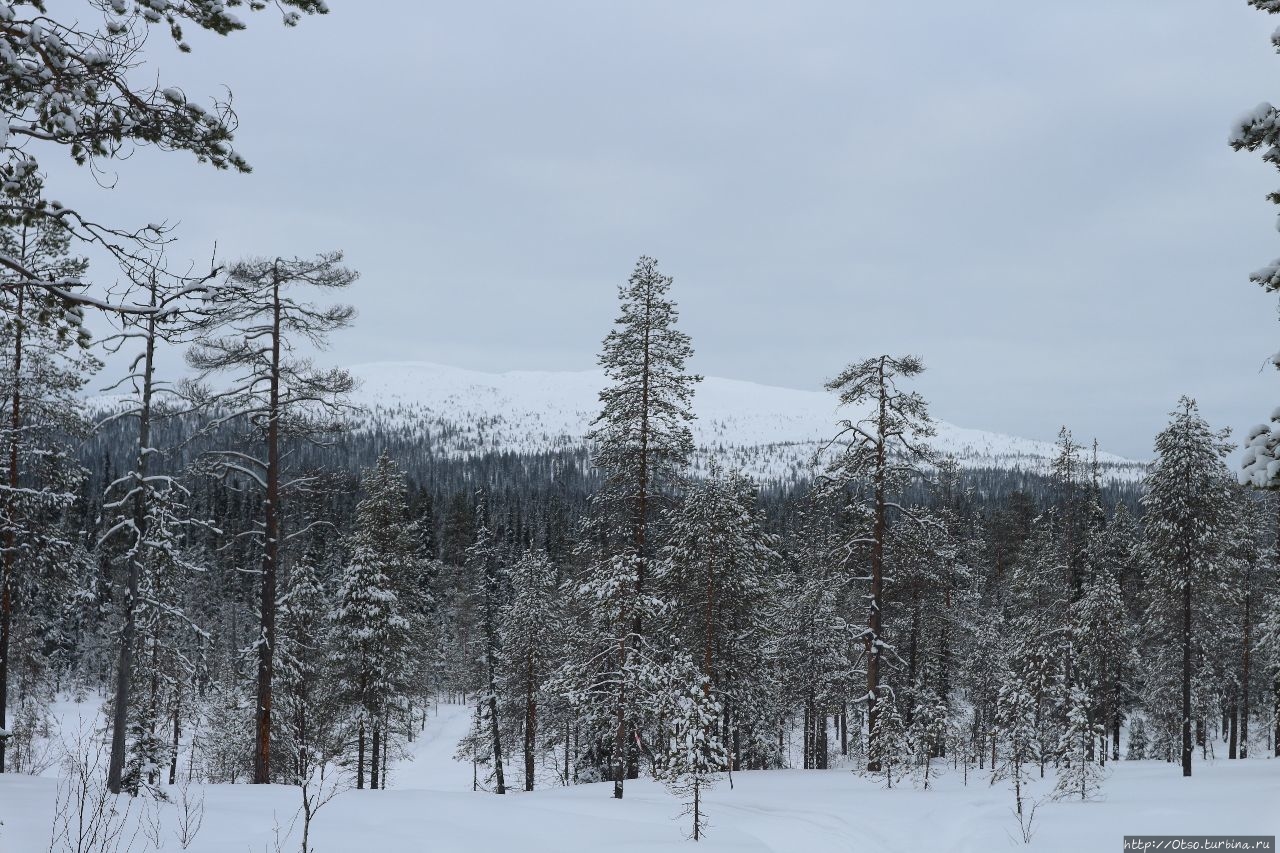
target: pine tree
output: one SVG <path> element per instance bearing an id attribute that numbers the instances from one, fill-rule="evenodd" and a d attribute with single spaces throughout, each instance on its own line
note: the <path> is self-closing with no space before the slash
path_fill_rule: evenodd
<path id="1" fill-rule="evenodd" d="M 1230 482 L 1222 459 L 1228 451 L 1222 435 L 1212 432 L 1200 415 L 1194 400 L 1184 397 L 1171 417 L 1170 425 L 1155 438 L 1156 461 L 1147 479 L 1147 492 L 1143 498 L 1145 514 L 1145 546 L 1155 579 L 1177 601 L 1181 611 L 1180 627 L 1182 654 L 1181 755 L 1183 776 L 1191 776 L 1192 741 L 1191 737 L 1193 652 L 1197 642 L 1194 619 L 1197 596 L 1203 595 L 1217 572 L 1225 534 L 1230 522 L 1231 503 Z"/>
<path id="2" fill-rule="evenodd" d="M 98 547 L 109 546 L 126 569 L 122 595 L 122 622 L 116 668 L 107 787 L 116 794 L 121 790 L 125 760 L 126 736 L 134 670 L 133 650 L 137 629 L 140 590 L 148 573 L 171 571 L 186 564 L 179 554 L 178 532 L 188 521 L 185 503 L 188 491 L 169 474 L 153 473 L 153 458 L 163 453 L 152 442 L 153 423 L 163 415 L 162 396 L 173 392 L 171 385 L 156 378 L 156 359 L 161 343 L 177 341 L 190 330 L 190 323 L 176 313 L 164 315 L 154 312 L 125 317 L 122 330 L 103 341 L 108 351 L 116 354 L 128 345 L 140 345 L 127 374 L 108 390 L 129 389 L 132 399 L 112 413 L 111 418 L 137 420 L 136 453 L 131 470 L 107 484 L 103 510 L 111 515 Z M 169 295 L 159 269 L 148 264 L 145 277 L 133 283 L 148 307 L 158 309 Z M 180 612 L 180 604 L 169 600 L 162 605 Z"/>
<path id="3" fill-rule="evenodd" d="M 920 376 L 925 366 L 916 356 L 892 357 L 884 355 L 850 365 L 826 384 L 827 389 L 838 393 L 840 405 L 854 408 L 855 416 L 840 422 L 840 431 L 826 446 L 839 446 L 839 452 L 826 463 L 825 479 L 829 487 L 843 491 L 852 488 L 864 493 L 872 514 L 871 530 L 848 543 L 850 549 L 864 545 L 868 551 L 867 623 L 863 636 L 866 664 L 866 694 L 869 746 L 874 747 L 882 687 L 881 672 L 887 646 L 883 631 L 885 615 L 885 549 L 892 512 L 902 515 L 910 522 L 916 516 L 895 499 L 909 479 L 933 458 L 930 450 L 922 443 L 935 433 L 924 400 L 917 392 L 900 389 L 899 382 Z M 878 772 L 875 748 L 868 749 L 868 771 Z"/>
<path id="4" fill-rule="evenodd" d="M 612 668 L 614 731 L 611 760 L 614 798 L 622 798 L 628 768 L 628 733 L 636 728 L 627 674 L 637 670 L 636 645 L 644 641 L 652 561 L 661 543 L 654 537 L 653 524 L 693 451 L 690 410 L 693 388 L 700 378 L 686 372 L 685 365 L 692 352 L 689 337 L 674 327 L 679 315 L 668 295 L 673 279 L 658 272 L 656 260 L 642 256 L 626 285 L 619 289 L 621 312 L 603 344 L 599 362 L 611 384 L 600 393 L 602 408 L 587 438 L 592 446 L 592 463 L 605 477 L 592 501 L 590 539 L 592 543 L 590 583 L 596 594 L 609 599 L 600 628 L 601 641 L 616 652 L 616 665 Z"/>
<path id="5" fill-rule="evenodd" d="M 1241 481 L 1257 488 L 1272 490 L 1280 488 L 1280 427 L 1272 427 L 1262 424 L 1250 429 L 1245 438 L 1245 452 L 1242 458 Z M 1280 112 L 1269 103 L 1263 102 L 1252 110 L 1244 114 L 1233 124 L 1229 137 L 1229 144 L 1234 150 L 1261 151 L 1263 159 L 1280 170 L 1280 159 L 1274 154 L 1280 144 Z M 1268 293 L 1280 292 L 1280 260 L 1276 260 L 1250 274 L 1250 281 L 1260 286 Z M 1270 14 L 1280 13 L 1280 6 L 1270 0 L 1248 0 L 1250 5 Z M 1280 406 L 1271 412 L 1270 423 L 1280 424 Z M 1266 198 L 1273 203 L 1280 204 L 1280 192 L 1271 192 Z M 1273 34 L 1273 43 L 1280 49 L 1280 38 Z M 1273 357 L 1273 362 L 1280 369 L 1280 358 Z"/>
<path id="6" fill-rule="evenodd" d="M 321 370 L 295 352 L 304 342 L 323 348 L 329 334 L 350 325 L 355 309 L 342 305 L 319 308 L 289 295 L 296 287 L 309 286 L 327 290 L 345 288 L 357 278 L 355 273 L 341 265 L 341 253 L 329 253 L 314 259 L 251 260 L 236 264 L 205 300 L 206 328 L 187 353 L 187 363 L 198 372 L 198 379 L 185 384 L 186 396 L 215 412 L 213 426 L 236 423 L 252 434 L 256 446 L 248 453 L 237 450 L 212 451 L 208 459 L 218 475 L 247 478 L 264 493 L 261 533 L 261 583 L 258 597 L 260 628 L 255 644 L 257 656 L 254 783 L 263 784 L 271 782 L 270 760 L 276 620 L 277 575 L 286 538 L 281 529 L 283 503 L 293 483 L 284 468 L 284 443 L 316 441 L 342 430 L 343 396 L 353 388 L 352 377 L 343 370 Z M 216 374 L 230 374 L 230 387 L 214 393 L 202 383 Z"/>
<path id="7" fill-rule="evenodd" d="M 1058 454 L 1051 467 L 1051 480 L 1055 494 L 1053 517 L 1055 532 L 1059 538 L 1059 550 L 1062 560 L 1063 584 L 1071 599 L 1075 598 L 1080 584 L 1091 519 L 1100 508 L 1093 505 L 1092 499 L 1096 484 L 1086 476 L 1086 466 L 1082 456 L 1084 448 L 1075 443 L 1070 430 L 1064 425 L 1060 430 L 1057 444 Z"/>
<path id="8" fill-rule="evenodd" d="M 0 33 L 0 52 L 8 58 L 0 72 L 0 127 L 4 127 L 0 174 L 5 190 L 0 196 L 0 228 L 20 224 L 64 229 L 80 246 L 89 246 L 129 270 L 155 269 L 156 257 L 172 239 L 171 228 L 161 223 L 107 224 L 88 211 L 67 206 L 47 197 L 39 158 L 48 153 L 88 167 L 95 177 L 111 170 L 111 161 L 130 158 L 139 148 L 186 152 L 216 168 L 247 172 L 250 164 L 232 147 L 237 118 L 228 98 L 204 106 L 176 86 L 162 84 L 148 69 L 145 45 L 155 26 L 167 32 L 180 52 L 192 50 L 183 29 L 187 26 L 224 36 L 247 27 L 235 12 L 265 9 L 268 4 L 202 0 L 93 3 L 87 16 L 76 3 L 50 11 L 42 0 L 14 0 L 6 4 L 5 24 Z M 116 314 L 165 314 L 169 309 L 124 300 L 110 305 L 106 295 L 87 292 L 82 274 L 64 269 L 53 275 L 0 246 L 0 268 L 10 280 L 21 281 L 30 295 L 69 307 L 108 308 Z M 324 0 L 281 0 L 276 5 L 286 25 L 298 24 L 302 16 L 327 12 Z M 187 280 L 187 286 L 199 288 L 201 276 Z"/>

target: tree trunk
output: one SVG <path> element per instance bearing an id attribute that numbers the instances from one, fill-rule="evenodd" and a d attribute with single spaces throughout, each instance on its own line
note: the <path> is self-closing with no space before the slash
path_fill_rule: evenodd
<path id="1" fill-rule="evenodd" d="M 1273 684 L 1273 695 L 1274 701 L 1273 705 L 1274 725 L 1273 739 L 1274 757 L 1280 758 L 1280 670 L 1278 670 L 1275 676 Z"/>
<path id="2" fill-rule="evenodd" d="M 1272 688 L 1273 692 L 1273 717 L 1272 746 L 1275 758 L 1280 758 L 1280 667 L 1277 667 L 1273 674 Z M 1278 514 L 1276 532 L 1276 538 L 1274 554 L 1274 570 L 1280 574 L 1280 500 L 1276 504 Z"/>
<path id="3" fill-rule="evenodd" d="M 1228 724 L 1229 731 L 1228 736 L 1228 759 L 1233 760 L 1237 759 L 1238 753 L 1238 703 L 1234 695 L 1228 710 L 1229 717 Z"/>
<path id="4" fill-rule="evenodd" d="M 171 751 L 168 779 L 168 783 L 171 787 L 176 784 L 176 779 L 181 730 L 180 725 L 180 701 L 181 695 L 175 684 L 175 694 L 172 717 L 172 732 Z"/>
<path id="5" fill-rule="evenodd" d="M 701 821 L 700 802 L 700 785 L 699 780 L 695 778 L 693 786 L 693 840 L 698 841 L 700 838 L 700 825 Z"/>
<path id="6" fill-rule="evenodd" d="M 815 747 L 816 741 L 815 730 L 813 719 L 815 715 L 812 689 L 810 689 L 804 708 L 803 724 L 802 757 L 803 769 L 813 769 L 816 765 L 816 751 Z"/>
<path id="7" fill-rule="evenodd" d="M 17 314 L 15 320 L 13 382 L 11 401 L 8 484 L 10 491 L 6 503 L 3 564 L 3 575 L 0 579 L 0 729 L 7 729 L 7 705 L 9 681 L 9 666 L 12 619 L 12 591 L 16 560 L 16 508 L 14 499 L 19 483 L 18 471 L 20 439 L 22 422 L 22 407 L 21 368 L 23 348 L 23 316 L 25 288 L 18 286 L 17 291 Z M 5 772 L 7 738 L 0 738 L 0 774 Z"/>
<path id="8" fill-rule="evenodd" d="M 908 651 L 908 664 L 905 683 L 915 687 L 918 669 L 919 647 L 921 625 L 920 584 L 914 580 L 911 585 L 911 621 L 910 634 L 907 641 Z M 903 721 L 906 726 L 911 726 L 914 716 L 914 710 L 911 706 L 912 702 L 907 702 L 903 715 Z"/>
<path id="9" fill-rule="evenodd" d="M 882 621 L 884 548 L 887 527 L 886 484 L 887 451 L 886 446 L 888 390 L 885 373 L 887 356 L 881 356 L 879 370 L 879 409 L 878 432 L 875 449 L 876 459 L 874 475 L 874 521 L 871 551 L 871 591 L 869 604 L 868 623 L 865 639 L 868 737 L 867 770 L 874 773 L 881 771 L 880 762 L 873 757 L 876 751 L 878 712 L 880 656 Z"/>
<path id="10" fill-rule="evenodd" d="M 365 736 L 365 727 L 363 717 L 358 724 L 358 744 L 357 764 L 356 789 L 362 789 L 365 787 L 364 782 L 365 749 L 366 745 Z"/>
<path id="11" fill-rule="evenodd" d="M 623 799 L 626 772 L 626 730 L 627 726 L 626 707 L 626 690 L 625 677 L 620 676 L 627 671 L 629 659 L 627 645 L 627 640 L 624 636 L 619 642 L 620 677 L 615 712 L 615 728 L 612 760 L 613 782 L 613 799 Z"/>
<path id="12" fill-rule="evenodd" d="M 1191 688 L 1192 666 L 1191 622 L 1192 618 L 1192 601 L 1189 577 L 1183 584 L 1183 615 L 1182 638 L 1183 654 L 1182 677 L 1182 750 L 1181 760 L 1183 777 L 1191 777 L 1192 771 Z"/>
<path id="13" fill-rule="evenodd" d="M 132 656 L 136 633 L 136 607 L 139 591 L 143 557 L 141 543 L 147 535 L 147 496 L 145 484 L 148 474 L 150 450 L 151 407 L 153 388 L 156 322 L 154 316 L 148 316 L 146 326 L 139 419 L 134 508 L 135 544 L 136 553 L 129 560 L 124 609 L 124 622 L 118 651 L 108 778 L 108 789 L 115 794 L 120 794 L 126 751 L 127 718 L 132 674 Z M 157 296 L 154 286 L 150 292 L 149 306 L 156 306 Z"/>
<path id="14" fill-rule="evenodd" d="M 159 702 L 159 685 L 158 640 L 154 635 L 151 639 L 151 663 L 152 675 L 150 685 L 149 711 L 147 716 L 148 726 L 147 734 L 154 750 L 156 742 L 156 726 L 158 722 Z M 147 774 L 147 783 L 152 786 L 156 785 L 158 778 L 157 769 L 153 763 Z"/>
<path id="15" fill-rule="evenodd" d="M 281 322 L 280 277 L 278 272 L 273 278 L 272 359 L 270 367 L 267 442 L 266 493 L 264 527 L 265 538 L 260 595 L 260 632 L 257 642 L 258 658 L 256 732 L 253 783 L 266 784 L 271 781 L 271 732 L 277 574 L 280 538 L 280 404 Z"/>
<path id="16" fill-rule="evenodd" d="M 817 748 L 818 769 L 829 769 L 829 730 L 826 712 L 823 710 L 814 716 L 814 721 L 817 728 Z"/>
<path id="17" fill-rule="evenodd" d="M 526 654 L 526 684 L 524 740 L 524 791 L 530 791 L 534 790 L 535 774 L 535 752 L 537 717 L 534 695 L 534 675 L 533 652 L 531 648 Z M 568 745 L 566 740 L 566 757 Z"/>
<path id="18" fill-rule="evenodd" d="M 377 790 L 379 787 L 380 779 L 379 768 L 381 753 L 381 734 L 379 721 L 375 720 L 372 727 L 372 735 L 370 755 L 370 779 L 369 786 L 370 790 Z"/>
<path id="19" fill-rule="evenodd" d="M 1249 738 L 1250 692 L 1252 613 L 1251 607 L 1252 577 L 1253 565 L 1247 565 L 1245 576 L 1245 591 L 1243 605 L 1241 680 L 1241 705 L 1239 717 L 1239 757 L 1245 760 L 1248 756 Z"/>
<path id="20" fill-rule="evenodd" d="M 503 760 L 497 702 L 496 695 L 491 691 L 489 699 L 495 773 L 496 794 L 506 794 L 504 775 Z"/>

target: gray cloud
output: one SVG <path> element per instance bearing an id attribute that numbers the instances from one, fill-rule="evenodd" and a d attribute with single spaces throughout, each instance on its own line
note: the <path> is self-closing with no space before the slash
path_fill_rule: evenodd
<path id="1" fill-rule="evenodd" d="M 883 351 L 920 353 L 930 368 L 923 386 L 938 415 L 961 425 L 1047 438 L 1063 423 L 1117 452 L 1142 456 L 1180 393 L 1196 394 L 1215 423 L 1242 428 L 1264 417 L 1280 398 L 1277 376 L 1257 369 L 1278 344 L 1274 301 L 1247 283 L 1247 273 L 1280 253 L 1265 195 L 1280 179 L 1251 155 L 1233 154 L 1224 143 L 1231 119 L 1260 100 L 1280 98 L 1280 64 L 1266 38 L 1275 23 L 1238 0 L 1083 0 L 1077 3 L 663 2 L 383 2 L 333 1 L 333 14 L 284 33 L 265 25 L 227 40 L 201 39 L 192 58 L 161 51 L 160 71 L 193 94 L 230 86 L 243 124 L 237 143 L 257 169 L 252 176 L 214 174 L 176 155 L 143 154 L 122 165 L 116 192 L 65 194 L 131 221 L 181 220 L 186 253 L 205 258 L 215 238 L 224 256 L 344 250 L 364 277 L 350 296 L 363 315 L 330 356 L 339 362 L 421 358 L 480 369 L 587 368 L 615 311 L 614 292 L 640 253 L 656 255 L 672 276 L 702 373 L 814 388 L 848 361 Z"/>

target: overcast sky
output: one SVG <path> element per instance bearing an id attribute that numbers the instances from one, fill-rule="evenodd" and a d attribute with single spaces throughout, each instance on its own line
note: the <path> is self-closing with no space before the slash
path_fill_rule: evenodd
<path id="1" fill-rule="evenodd" d="M 332 361 L 425 360 L 484 370 L 589 369 L 616 310 L 616 291 L 641 253 L 655 256 L 671 276 L 699 373 L 814 389 L 847 362 L 883 352 L 921 354 L 929 368 L 921 384 L 938 417 L 970 427 L 1052 439 L 1061 423 L 1115 452 L 1144 457 L 1180 393 L 1195 395 L 1215 425 L 1245 429 L 1280 404 L 1280 376 L 1261 367 L 1280 344 L 1275 299 L 1249 283 L 1247 273 L 1280 255 L 1274 208 L 1263 199 L 1280 178 L 1254 155 L 1233 153 L 1225 142 L 1232 119 L 1264 99 L 1280 99 L 1280 63 L 1267 38 L 1280 19 L 1254 11 L 1242 0 L 1077 0 L 1073 2 L 703 2 L 331 0 L 332 14 L 284 31 L 271 11 L 255 16 L 250 31 L 225 39 L 199 38 L 192 57 L 151 42 L 160 77 L 196 97 L 229 86 L 242 124 L 236 145 L 256 169 L 248 176 L 214 172 L 182 154 L 143 154 L 119 166 L 117 190 L 62 194 L 124 222 L 179 221 L 185 255 L 206 258 L 215 239 L 222 257 L 343 250 L 363 277 L 348 295 L 361 311 L 358 325 L 335 339 Z"/>

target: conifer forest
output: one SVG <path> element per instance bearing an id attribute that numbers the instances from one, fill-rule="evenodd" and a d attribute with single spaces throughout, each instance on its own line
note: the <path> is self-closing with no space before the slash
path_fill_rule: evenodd
<path id="1" fill-rule="evenodd" d="M 901 7 L 695 3 L 357 5 L 351 0 L 0 0 L 0 852 L 17 853 L 456 851 L 724 851 L 1131 850 L 1126 836 L 1237 839 L 1215 849 L 1275 849 L 1280 810 L 1280 356 L 1235 347 L 1274 338 L 1280 262 L 1235 254 L 1262 244 L 1196 233 L 1234 209 L 1265 226 L 1260 196 L 1279 205 L 1280 110 L 1264 102 L 1225 127 L 1256 90 L 1278 96 L 1280 2 L 1177 0 L 1137 12 L 1087 0 L 1070 20 L 1039 4 Z M 1111 169 L 1117 199 L 1164 187 L 1136 216 L 1079 207 L 1090 224 L 1038 255 L 1035 215 L 981 264 L 966 241 L 990 208 L 988 177 L 1018 167 L 1000 152 L 1029 147 L 1040 104 L 1006 97 L 1030 57 L 1023 24 L 1055 52 L 1097 55 L 1104 82 L 1058 81 L 1067 147 L 1089 148 L 1094 120 L 1106 127 L 1085 171 Z M 892 108 L 855 85 L 850 103 L 804 101 L 800 90 L 839 79 L 846 51 L 916 81 L 927 117 L 851 131 L 840 161 L 867 190 L 965 150 L 983 151 L 983 173 L 922 190 L 936 207 L 909 238 L 874 235 L 881 206 L 850 231 L 802 218 L 827 179 L 825 115 Z M 1180 45 L 1219 40 L 1274 76 L 1181 88 L 1159 63 L 1162 18 Z M 677 159 L 708 175 L 734 154 L 696 135 L 764 100 L 778 111 L 722 138 L 790 151 L 706 190 L 672 189 Z M 1085 259 L 1101 280 L 1127 240 L 1165 247 L 1086 299 L 1052 267 Z M 807 290 L 805 258 L 866 225 L 865 263 L 831 273 L 840 285 Z M 951 28 L 985 83 L 906 70 Z M 1042 154 L 1039 193 L 1048 207 L 1077 210 L 1071 158 Z M 761 224 L 717 230 L 783 184 L 795 192 Z M 1115 98 L 1147 99 L 1146 90 L 1180 89 L 1185 115 L 1159 104 L 1112 116 Z M 474 54 L 487 76 L 474 85 L 425 63 Z M 799 267 L 756 284 L 775 244 Z M 528 184 L 554 200 L 530 210 L 501 198 Z M 546 153 L 547 140 L 587 137 L 596 154 Z M 1146 277 L 1159 300 L 1130 311 L 1124 294 Z M 1173 156 L 1151 150 L 1203 135 L 1211 142 Z M 1017 286 L 996 296 L 977 283 L 1008 273 Z M 583 248 L 616 230 L 625 254 Z M 556 128 L 560 97 L 577 98 L 569 127 Z M 1211 188 L 1177 189 L 1207 162 Z M 450 349 L 474 371 L 422 359 Z M 656 22 L 629 42 L 616 20 Z M 955 416 L 1040 439 L 952 425 Z M 503 132 L 467 135 L 505 110 Z M 655 159 L 628 172 L 633 143 Z M 775 101 L 770 80 L 804 80 Z M 822 179 L 797 186 L 811 156 Z M 668 191 L 688 209 L 653 206 Z M 1029 315 L 1016 293 L 1046 300 Z"/>

